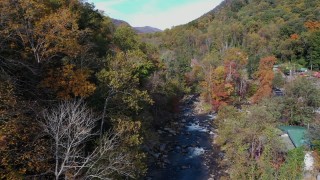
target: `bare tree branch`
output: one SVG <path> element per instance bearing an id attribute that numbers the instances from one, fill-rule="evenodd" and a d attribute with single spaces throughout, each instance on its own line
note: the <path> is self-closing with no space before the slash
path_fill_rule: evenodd
<path id="1" fill-rule="evenodd" d="M 91 111 L 86 108 L 82 101 L 74 101 L 70 102 L 66 101 L 61 103 L 55 108 L 51 110 L 47 110 L 43 112 L 44 121 L 41 123 L 45 133 L 52 138 L 53 142 L 52 145 L 53 153 L 55 160 L 54 175 L 57 180 L 68 173 L 68 177 L 65 177 L 66 179 L 71 178 L 85 177 L 87 179 L 110 179 L 111 176 L 115 174 L 126 176 L 133 177 L 133 168 L 129 155 L 120 150 L 119 151 L 121 134 L 108 132 L 101 138 L 97 147 L 89 153 L 85 152 L 84 148 L 87 141 L 90 140 L 97 135 L 92 132 L 97 120 Z"/>

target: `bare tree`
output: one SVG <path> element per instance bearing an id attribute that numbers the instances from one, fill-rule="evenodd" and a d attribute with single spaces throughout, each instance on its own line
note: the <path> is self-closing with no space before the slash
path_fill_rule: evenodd
<path id="1" fill-rule="evenodd" d="M 131 160 L 130 155 L 120 149 L 121 134 L 117 133 L 111 133 L 109 132 L 104 135 L 95 151 L 90 158 L 92 160 L 88 164 L 88 170 L 86 173 L 86 179 L 110 179 L 112 175 L 116 174 L 128 177 L 134 178 L 134 172 L 135 168 Z"/>
<path id="2" fill-rule="evenodd" d="M 55 159 L 54 174 L 57 180 L 64 175 L 65 179 L 74 179 L 81 176 L 90 179 L 95 178 L 104 179 L 108 179 L 110 175 L 115 173 L 127 176 L 132 176 L 130 169 L 131 164 L 129 160 L 129 156 L 123 153 L 117 149 L 119 146 L 120 135 L 113 133 L 106 133 L 101 139 L 99 145 L 90 152 L 86 152 L 85 149 L 86 142 L 92 139 L 96 134 L 92 133 L 97 120 L 91 111 L 86 108 L 82 101 L 73 101 L 71 102 L 67 101 L 59 104 L 55 109 L 43 111 L 44 121 L 41 123 L 45 133 L 53 139 L 52 147 L 53 155 Z"/>

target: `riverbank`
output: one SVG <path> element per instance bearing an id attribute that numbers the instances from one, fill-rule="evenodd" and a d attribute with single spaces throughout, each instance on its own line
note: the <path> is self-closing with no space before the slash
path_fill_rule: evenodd
<path id="1" fill-rule="evenodd" d="M 202 114 L 195 113 L 195 104 L 198 100 L 197 96 L 188 96 L 181 102 L 180 109 L 177 120 L 169 125 L 158 129 L 157 132 L 159 135 L 159 145 L 156 152 L 149 151 L 152 157 L 149 162 L 149 167 L 146 179 L 151 180 L 160 180 L 164 179 L 168 180 L 170 179 L 197 180 L 218 179 L 220 176 L 220 170 L 218 164 L 221 154 L 217 147 L 213 146 L 213 139 L 215 135 L 215 130 L 212 125 L 216 115 Z"/>

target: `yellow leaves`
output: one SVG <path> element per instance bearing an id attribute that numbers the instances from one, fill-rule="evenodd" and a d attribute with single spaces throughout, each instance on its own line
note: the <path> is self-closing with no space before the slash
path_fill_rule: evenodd
<path id="1" fill-rule="evenodd" d="M 234 88 L 232 84 L 228 83 L 227 83 L 224 85 L 225 91 L 228 95 L 232 95 L 230 94 L 234 92 Z"/>
<path id="2" fill-rule="evenodd" d="M 142 137 L 140 137 L 139 132 L 141 128 L 141 122 L 139 121 L 135 121 L 135 122 L 128 119 L 118 119 L 116 129 L 115 129 L 117 133 L 120 133 L 123 138 L 124 144 L 125 144 L 130 147 L 131 146 L 133 146 L 138 145 L 142 143 Z"/>
<path id="3" fill-rule="evenodd" d="M 225 64 L 229 62 L 233 62 L 237 63 L 240 67 L 242 67 L 246 65 L 248 61 L 248 56 L 245 52 L 238 48 L 231 48 L 226 51 L 223 59 L 224 59 Z"/>
<path id="4" fill-rule="evenodd" d="M 208 82 L 205 81 L 201 81 L 200 84 L 201 87 L 206 88 L 208 87 Z"/>
<path id="5" fill-rule="evenodd" d="M 67 8 L 60 8 L 57 12 L 49 14 L 43 18 L 38 21 L 35 25 L 35 33 L 34 35 L 37 39 L 39 45 L 38 45 L 36 50 L 39 52 L 42 52 L 42 56 L 45 58 L 53 56 L 57 53 L 63 53 L 71 57 L 76 57 L 81 51 L 81 45 L 77 41 L 80 34 L 76 20 L 77 19 L 77 15 L 73 13 Z"/>
<path id="6" fill-rule="evenodd" d="M 94 84 L 89 82 L 88 79 L 89 78 L 91 73 L 89 70 L 85 69 L 76 69 L 74 65 L 70 64 L 67 64 L 60 68 L 55 69 L 54 71 L 52 70 L 49 71 L 47 76 L 42 82 L 42 87 L 49 88 L 53 90 L 57 93 L 58 98 L 66 100 L 75 97 L 87 97 L 89 96 L 95 91 L 96 87 Z"/>
<path id="7" fill-rule="evenodd" d="M 124 101 L 127 105 L 127 106 L 131 108 L 131 109 L 138 110 L 142 109 L 142 107 L 139 101 L 143 101 L 149 104 L 153 104 L 154 103 L 150 96 L 149 95 L 147 91 L 144 91 L 136 89 L 131 91 L 129 95 L 123 95 L 122 97 L 123 103 Z"/>
<path id="8" fill-rule="evenodd" d="M 213 73 L 212 77 L 213 75 L 213 83 L 216 84 L 220 84 L 224 82 L 225 78 L 225 67 L 221 66 L 219 66 L 215 69 L 214 69 Z"/>
<path id="9" fill-rule="evenodd" d="M 23 59 L 30 59 L 32 56 L 38 63 L 52 58 L 61 54 L 72 57 L 76 57 L 83 50 L 83 46 L 79 44 L 78 40 L 79 40 L 85 30 L 79 30 L 77 21 L 79 17 L 76 11 L 72 11 L 68 4 L 72 4 L 70 1 L 66 1 L 59 6 L 53 6 L 52 2 L 35 0 L 22 0 L 20 1 L 0 0 L 1 24 L 4 25 L 0 33 L 4 33 L 4 37 L 13 37 L 6 46 L 6 48 L 15 49 Z M 19 42 L 17 45 L 10 42 Z"/>
<path id="10" fill-rule="evenodd" d="M 142 107 L 142 101 L 152 105 L 153 102 L 149 95 L 147 91 L 141 90 L 140 85 L 140 80 L 148 74 L 150 69 L 149 62 L 143 53 L 139 51 L 129 51 L 125 53 L 123 52 L 117 53 L 115 57 L 109 57 L 108 69 L 104 69 L 97 73 L 97 77 L 100 82 L 101 87 L 106 89 L 106 95 L 107 97 L 109 92 L 115 95 L 111 98 L 117 101 L 125 104 L 125 108 L 129 108 L 135 110 L 140 110 Z"/>

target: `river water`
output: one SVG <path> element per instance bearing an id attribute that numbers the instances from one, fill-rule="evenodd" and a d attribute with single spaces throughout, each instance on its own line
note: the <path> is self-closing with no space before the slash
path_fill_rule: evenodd
<path id="1" fill-rule="evenodd" d="M 178 121 L 174 123 L 175 127 L 164 127 L 158 130 L 160 138 L 159 152 L 153 154 L 155 161 L 149 165 L 149 168 L 146 179 L 151 180 L 198 180 L 219 179 L 219 169 L 216 161 L 219 157 L 219 151 L 212 144 L 215 133 L 212 123 L 215 119 L 215 115 L 201 114 L 196 114 L 194 110 L 194 104 L 197 100 L 195 96 L 185 101 L 181 106 L 181 111 L 179 115 Z"/>

